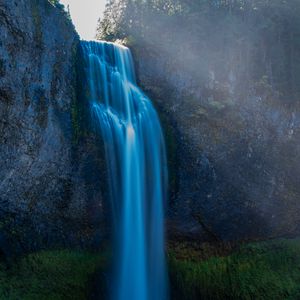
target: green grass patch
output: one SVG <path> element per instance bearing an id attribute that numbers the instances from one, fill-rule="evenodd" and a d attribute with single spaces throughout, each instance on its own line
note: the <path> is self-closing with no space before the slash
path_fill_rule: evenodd
<path id="1" fill-rule="evenodd" d="M 266 300 L 270 299 L 275 300 L 300 299 L 300 239 L 292 240 L 280 240 L 265 242 L 254 243 L 242 246 L 229 255 L 222 257 L 214 257 L 204 260 L 198 260 L 185 258 L 183 259 L 174 254 L 170 254 L 169 263 L 169 267 L 171 282 L 171 289 L 172 299 L 189 300 L 199 299 L 203 300 L 207 299 L 218 300 L 230 299 L 239 300 Z"/>
<path id="2" fill-rule="evenodd" d="M 81 252 L 64 250 L 62 251 L 46 251 L 28 255 L 20 259 L 10 267 L 4 264 L 0 264 L 0 299 L 19 300 L 56 300 L 65 299 L 79 300 L 87 299 L 89 282 L 93 274 L 99 269 L 104 267 L 106 263 L 105 255 L 100 255 L 95 253 Z"/>
<path id="3" fill-rule="evenodd" d="M 171 282 L 171 300 L 190 300 L 201 299 L 222 300 L 226 299 L 243 300 L 253 299 L 258 300 L 295 300 L 300 299 L 300 239 L 288 240 L 282 240 L 254 243 L 243 246 L 229 254 L 226 247 L 219 254 L 206 247 L 203 251 L 210 252 L 213 256 L 209 258 L 198 254 L 198 250 L 188 251 L 187 247 L 177 247 L 174 251 L 170 250 L 169 261 L 169 271 Z M 44 251 L 24 256 L 12 264 L 0 263 L 0 299 L 11 300 L 77 300 L 83 300 L 88 298 L 93 280 L 96 273 L 106 268 L 109 259 L 106 253 L 95 253 L 66 250 L 58 250 L 56 251 Z"/>

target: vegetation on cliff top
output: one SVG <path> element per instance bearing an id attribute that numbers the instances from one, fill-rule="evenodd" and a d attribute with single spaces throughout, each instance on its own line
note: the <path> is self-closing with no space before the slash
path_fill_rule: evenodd
<path id="1" fill-rule="evenodd" d="M 50 0 L 48 1 L 56 7 L 62 9 L 64 9 L 64 5 L 59 2 L 61 1 L 57 0 Z"/>
<path id="2" fill-rule="evenodd" d="M 101 39 L 116 40 L 126 40 L 127 44 L 158 52 L 167 53 L 166 58 L 175 61 L 184 56 L 184 68 L 188 67 L 195 80 L 203 81 L 210 68 L 214 65 L 218 66 L 219 74 L 215 74 L 217 80 L 222 81 L 231 68 L 234 68 L 234 63 L 245 66 L 245 70 L 238 70 L 242 74 L 241 83 L 241 92 L 248 93 L 249 88 L 258 89 L 256 85 L 264 79 L 264 87 L 271 87 L 278 92 L 280 96 L 290 100 L 300 99 L 300 62 L 299 58 L 300 48 L 300 2 L 296 0 L 285 1 L 281 0 L 270 1 L 266 0 L 216 0 L 212 1 L 204 0 L 200 1 L 182 0 L 109 0 L 104 16 L 99 22 L 97 38 Z M 250 87 L 244 84 L 250 82 Z"/>
<path id="3" fill-rule="evenodd" d="M 71 17 L 69 9 L 69 4 L 66 8 L 61 2 L 60 4 L 60 0 L 48 0 L 51 4 L 60 10 L 66 15 L 67 19 L 69 19 L 71 22 Z"/>

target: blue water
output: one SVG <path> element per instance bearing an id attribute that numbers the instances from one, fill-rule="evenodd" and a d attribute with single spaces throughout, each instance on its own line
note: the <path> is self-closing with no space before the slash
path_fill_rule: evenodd
<path id="1" fill-rule="evenodd" d="M 84 55 L 86 75 L 88 80 L 89 86 L 88 98 L 90 99 L 91 113 L 95 126 L 99 128 L 104 141 L 109 177 L 114 230 L 114 253 L 113 290 L 111 294 L 113 300 L 164 300 L 168 298 L 166 265 L 164 249 L 164 206 L 167 182 L 167 172 L 164 139 L 157 114 L 150 100 L 137 86 L 131 53 L 128 48 L 111 43 L 103 42 L 81 42 Z"/>

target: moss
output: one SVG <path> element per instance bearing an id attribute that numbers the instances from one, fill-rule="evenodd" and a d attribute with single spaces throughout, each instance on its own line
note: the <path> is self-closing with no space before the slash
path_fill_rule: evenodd
<path id="1" fill-rule="evenodd" d="M 282 240 L 254 243 L 241 246 L 230 254 L 223 250 L 217 255 L 204 259 L 197 255 L 195 250 L 188 252 L 186 246 L 169 253 L 169 264 L 172 292 L 171 299 L 189 300 L 198 299 L 240 299 L 281 299 L 300 299 L 300 239 L 288 240 Z M 103 271 L 107 266 L 108 257 L 107 253 L 98 254 L 89 252 L 65 250 L 57 250 L 53 251 L 44 251 L 27 255 L 19 259 L 11 267 L 0 262 L 0 299 L 28 299 L 32 300 L 63 299 L 88 299 L 92 282 L 96 274 Z M 207 245 L 203 247 L 203 251 L 213 253 L 211 247 Z"/>
<path id="2" fill-rule="evenodd" d="M 88 298 L 88 292 L 89 281 L 94 272 L 99 269 L 104 268 L 106 259 L 106 256 L 93 253 L 65 250 L 59 251 L 46 251 L 28 255 L 16 262 L 12 267 L 8 268 L 4 263 L 0 264 L 0 299 L 10 299 L 37 300 L 56 299 L 78 299 L 82 300 Z"/>
<path id="3" fill-rule="evenodd" d="M 170 254 L 169 260 L 173 299 L 212 299 L 216 300 L 221 299 L 237 299 L 241 300 L 245 299 L 276 299 L 280 300 L 287 299 L 300 299 L 300 239 L 293 240 L 281 240 L 248 244 L 241 247 L 229 255 L 221 257 L 215 256 L 205 260 L 195 260 L 195 255 L 191 258 L 181 258 L 175 253 Z"/>

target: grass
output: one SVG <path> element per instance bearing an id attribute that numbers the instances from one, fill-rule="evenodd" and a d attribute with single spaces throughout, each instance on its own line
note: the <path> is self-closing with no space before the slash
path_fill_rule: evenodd
<path id="1" fill-rule="evenodd" d="M 63 250 L 61 251 L 46 251 L 28 255 L 20 259 L 10 267 L 6 266 L 4 263 L 0 264 L 0 299 L 11 300 L 58 300 L 63 299 L 82 300 L 87 299 L 88 293 L 89 280 L 96 270 L 104 266 L 105 262 L 105 257 L 92 253 Z"/>
<path id="2" fill-rule="evenodd" d="M 171 282 L 171 300 L 196 300 L 200 299 L 223 300 L 227 299 L 242 300 L 295 300 L 300 299 L 300 239 L 288 240 L 282 240 L 254 243 L 242 246 L 232 252 L 229 247 L 215 250 L 207 246 L 203 247 L 188 249 L 188 245 L 172 246 L 169 252 L 169 271 Z M 108 260 L 108 253 L 95 253 L 66 250 L 59 250 L 55 251 L 44 251 L 27 255 L 10 264 L 0 263 L 0 299 L 11 300 L 81 300 L 88 299 L 91 291 L 91 285 L 95 279 L 95 275 L 105 268 Z M 102 284 L 98 280 L 97 285 Z M 213 257 L 208 257 L 209 253 Z"/>
<path id="3" fill-rule="evenodd" d="M 203 300 L 208 299 L 217 300 L 221 299 L 248 300 L 272 300 L 285 300 L 300 299 L 300 239 L 290 240 L 282 240 L 254 243 L 242 246 L 231 254 L 223 257 L 214 257 L 204 260 L 199 260 L 184 258 L 180 258 L 175 254 L 170 254 L 169 261 L 169 269 L 171 281 L 171 289 L 172 299 L 189 300 L 199 299 Z"/>

